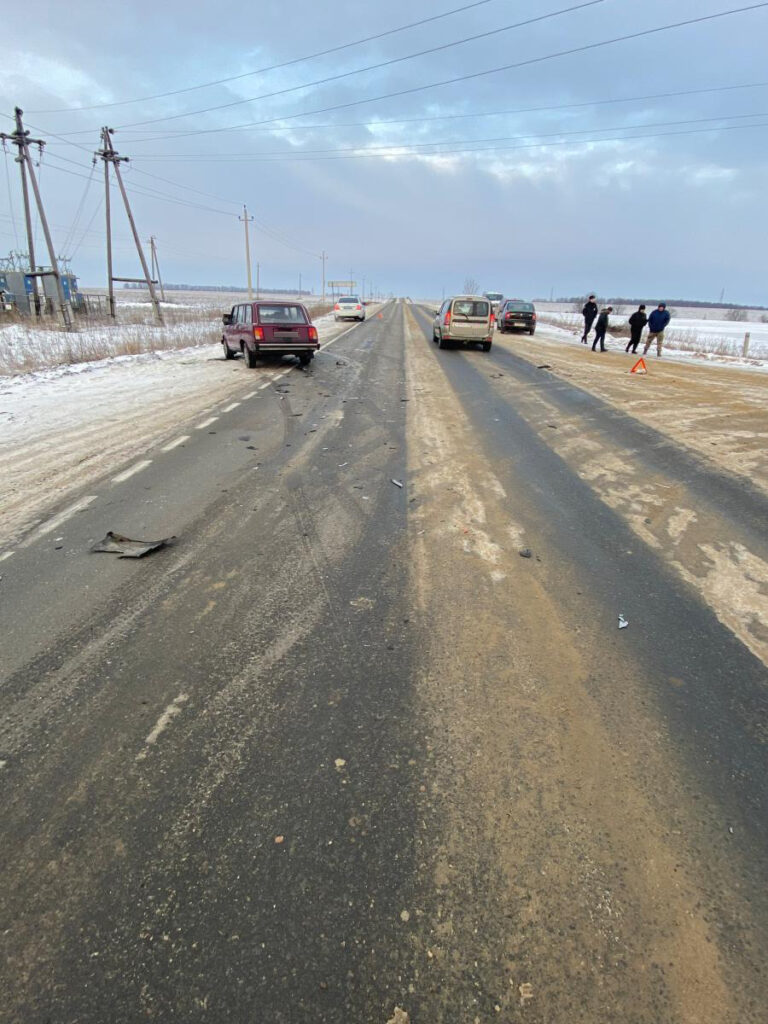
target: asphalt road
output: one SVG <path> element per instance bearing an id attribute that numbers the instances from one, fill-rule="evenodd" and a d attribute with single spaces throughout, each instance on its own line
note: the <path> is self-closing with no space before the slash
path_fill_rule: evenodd
<path id="1" fill-rule="evenodd" d="M 261 388 L 258 369 L 244 376 L 243 396 L 199 423 L 179 424 L 179 441 L 115 471 L 32 533 L 0 564 L 2 613 L 0 1020 L 11 1022 L 309 1022 L 638 1021 L 757 1022 L 766 1019 L 767 668 L 702 597 L 542 436 L 529 411 L 542 401 L 611 444 L 640 450 L 647 477 L 670 478 L 753 552 L 766 557 L 762 499 L 615 410 L 494 345 L 492 353 L 436 351 L 425 312 L 392 302 L 323 351 L 308 372 L 295 368 Z M 172 545 L 136 562 L 88 551 L 109 530 L 151 539 L 175 536 Z M 630 617 L 630 628 L 617 631 L 618 611 Z"/>

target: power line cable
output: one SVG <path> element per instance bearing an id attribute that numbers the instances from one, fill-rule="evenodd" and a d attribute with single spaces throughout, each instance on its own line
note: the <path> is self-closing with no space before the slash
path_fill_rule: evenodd
<path id="1" fill-rule="evenodd" d="M 512 70 L 579 53 L 590 51 L 611 45 L 725 17 L 768 7 L 768 0 L 743 7 L 685 20 L 608 39 L 506 65 L 454 77 L 422 85 L 364 98 L 262 121 L 253 122 L 254 126 L 339 110 L 387 99 L 399 97 L 476 79 L 505 71 Z M 166 121 L 172 118 L 158 118 L 122 126 L 124 128 Z M 251 102 L 265 97 L 254 97 L 241 102 Z M 308 83 L 301 88 L 308 88 L 314 83 Z M 196 112 L 181 116 L 190 116 Z"/>
<path id="2" fill-rule="evenodd" d="M 33 116 L 37 114 L 52 114 L 110 108 L 174 96 L 193 91 L 205 89 L 291 66 L 309 60 L 339 52 L 349 48 L 358 46 L 418 27 L 494 2 L 496 0 L 474 0 L 476 1 L 448 11 L 346 43 L 338 45 L 300 57 L 252 71 L 192 86 L 166 92 L 131 99 L 93 105 L 29 111 Z"/>
<path id="3" fill-rule="evenodd" d="M 489 30 L 448 43 L 432 47 L 410 54 L 393 58 L 361 68 L 328 76 L 314 81 L 256 96 L 183 113 L 119 125 L 118 129 L 171 121 L 230 108 L 248 103 L 281 96 L 378 70 L 420 57 L 454 48 L 478 40 L 578 11 L 606 2 L 606 0 L 585 0 L 581 3 L 533 17 L 508 25 Z"/>
<path id="4" fill-rule="evenodd" d="M 8 150 L 4 139 L 3 141 L 4 159 L 5 167 L 7 190 L 9 206 L 9 211 L 12 225 L 16 248 L 18 250 L 20 249 L 19 238 L 14 210 L 12 195 L 10 175 L 10 170 L 8 164 Z"/>
<path id="5" fill-rule="evenodd" d="M 754 83 L 657 93 L 544 106 L 438 115 L 356 122 L 334 122 L 319 124 L 279 127 L 279 118 L 274 120 L 276 125 L 254 128 L 248 124 L 190 132 L 181 132 L 158 137 L 129 139 L 122 138 L 122 143 L 131 144 L 171 140 L 176 141 L 182 138 L 251 128 L 254 133 L 276 133 L 357 127 L 380 128 L 384 126 L 417 123 L 513 115 L 537 112 L 549 112 L 641 101 L 681 97 L 763 87 L 768 86 L 767 81 Z"/>
<path id="6" fill-rule="evenodd" d="M 434 158 L 469 153 L 506 152 L 519 149 L 537 149 L 565 145 L 590 145 L 606 142 L 630 142 L 640 139 L 664 138 L 669 136 L 697 134 L 768 127 L 768 122 L 758 124 L 713 126 L 704 128 L 629 136 L 625 135 L 604 138 L 582 139 L 569 139 L 560 141 L 540 143 L 536 142 L 513 146 L 496 146 L 480 148 L 469 147 L 428 153 L 406 150 L 402 147 L 392 146 L 390 153 L 367 153 L 363 151 L 349 154 L 319 156 L 309 159 L 293 156 L 283 156 L 264 160 L 263 163 L 296 162 L 308 162 L 334 160 L 379 159 L 390 159 L 399 157 Z"/>
<path id="7" fill-rule="evenodd" d="M 301 157 L 305 158 L 345 153 L 406 152 L 441 146 L 510 141 L 528 138 L 552 138 L 565 135 L 571 136 L 604 132 L 629 131 L 641 129 L 699 124 L 709 122 L 764 117 L 768 117 L 768 111 L 759 111 L 740 114 L 721 114 L 709 117 L 645 123 L 634 125 L 616 125 L 603 128 L 597 127 L 575 130 L 560 130 L 548 133 L 534 132 L 522 135 L 469 139 L 453 139 L 407 144 L 394 143 L 370 146 L 365 145 L 317 150 L 298 151 L 287 153 L 283 151 L 268 151 L 253 153 L 231 153 L 220 157 L 201 154 L 145 155 L 141 159 L 162 161 L 193 160 L 197 162 L 258 162 L 267 158 Z"/>
<path id="8" fill-rule="evenodd" d="M 80 219 L 84 210 L 86 200 L 92 183 L 95 170 L 95 163 L 91 167 L 91 172 L 86 183 L 71 226 L 65 237 L 61 247 L 61 252 L 66 252 L 74 238 Z"/>

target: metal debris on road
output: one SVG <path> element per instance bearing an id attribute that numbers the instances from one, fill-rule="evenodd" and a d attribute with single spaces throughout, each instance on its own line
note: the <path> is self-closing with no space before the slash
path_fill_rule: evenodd
<path id="1" fill-rule="evenodd" d="M 154 541 L 135 540 L 110 530 L 103 539 L 91 547 L 91 552 L 96 553 L 103 552 L 116 554 L 121 558 L 139 558 L 168 545 L 175 540 L 175 536 Z"/>
<path id="2" fill-rule="evenodd" d="M 402 489 L 404 485 L 403 484 L 402 482 L 396 479 L 392 478 L 390 482 L 399 488 Z"/>
<path id="3" fill-rule="evenodd" d="M 338 468 L 343 468 L 345 467 L 350 463 L 346 462 L 338 465 Z"/>
<path id="4" fill-rule="evenodd" d="M 620 613 L 618 617 L 618 628 L 621 629 L 627 628 L 629 624 L 628 620 L 625 619 L 624 615 Z"/>
<path id="5" fill-rule="evenodd" d="M 551 365 L 549 364 L 541 364 L 536 367 L 539 369 L 552 369 Z"/>
<path id="6" fill-rule="evenodd" d="M 532 557 L 532 550 L 528 548 L 524 548 L 519 550 L 518 554 L 522 557 L 528 559 Z"/>

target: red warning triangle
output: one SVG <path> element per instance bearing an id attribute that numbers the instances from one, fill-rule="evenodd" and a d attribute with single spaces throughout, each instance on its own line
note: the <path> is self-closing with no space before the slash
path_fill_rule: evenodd
<path id="1" fill-rule="evenodd" d="M 642 356 L 633 367 L 630 371 L 631 374 L 644 374 L 648 372 L 646 365 Z"/>

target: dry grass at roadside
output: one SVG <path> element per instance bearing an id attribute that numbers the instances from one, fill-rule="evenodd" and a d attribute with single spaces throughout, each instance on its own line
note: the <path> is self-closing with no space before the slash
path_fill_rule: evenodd
<path id="1" fill-rule="evenodd" d="M 108 317 L 76 319 L 74 332 L 64 331 L 57 319 L 45 317 L 36 323 L 25 317 L 13 316 L 0 321 L 0 375 L 17 375 L 54 367 L 102 360 L 119 356 L 128 356 L 214 344 L 220 340 L 222 328 L 219 309 L 163 307 L 164 325 L 155 324 L 151 306 L 119 307 L 117 323 Z M 313 316 L 318 317 L 330 311 L 331 305 L 319 306 L 310 309 Z"/>

